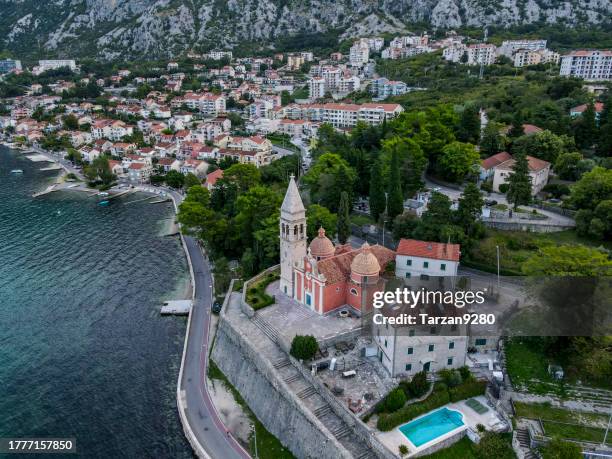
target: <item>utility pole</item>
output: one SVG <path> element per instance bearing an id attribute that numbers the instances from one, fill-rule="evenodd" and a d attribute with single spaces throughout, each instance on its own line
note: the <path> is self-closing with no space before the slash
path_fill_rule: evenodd
<path id="1" fill-rule="evenodd" d="M 479 79 L 483 80 L 484 70 L 484 62 L 482 58 L 482 53 L 480 56 L 480 64 Z M 483 44 L 487 43 L 488 35 L 488 28 L 485 24 L 484 29 L 484 33 Z"/>
<path id="2" fill-rule="evenodd" d="M 385 225 L 387 218 L 387 206 L 388 196 L 388 192 L 385 192 L 385 210 L 383 220 L 382 242 L 383 248 L 385 245 Z"/>
<path id="3" fill-rule="evenodd" d="M 496 245 L 497 261 L 497 277 L 498 295 L 500 291 L 500 252 L 499 245 Z"/>

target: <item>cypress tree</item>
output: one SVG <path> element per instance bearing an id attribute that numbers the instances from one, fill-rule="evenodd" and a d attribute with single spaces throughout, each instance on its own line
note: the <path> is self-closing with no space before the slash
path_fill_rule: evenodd
<path id="1" fill-rule="evenodd" d="M 461 115 L 457 134 L 457 138 L 461 141 L 477 144 L 480 138 L 480 130 L 481 126 L 480 121 L 480 115 L 478 107 L 474 105 L 467 105 L 464 109 Z"/>
<path id="2" fill-rule="evenodd" d="M 508 185 L 507 198 L 509 202 L 513 203 L 515 211 L 519 205 L 525 205 L 530 203 L 532 198 L 531 194 L 532 190 L 531 178 L 529 175 L 529 170 L 528 161 L 525 154 L 520 153 L 514 155 L 515 162 L 512 173 L 508 179 Z"/>
<path id="3" fill-rule="evenodd" d="M 376 160 L 373 165 L 370 174 L 369 200 L 370 214 L 375 221 L 378 221 L 380 215 L 384 213 L 385 206 L 384 183 L 381 170 L 380 161 Z"/>
<path id="4" fill-rule="evenodd" d="M 590 148 L 597 140 L 598 131 L 597 130 L 595 109 L 593 104 L 589 104 L 581 116 L 576 126 L 575 138 L 579 147 L 584 148 Z"/>
<path id="5" fill-rule="evenodd" d="M 515 138 L 521 137 L 524 133 L 523 126 L 524 121 L 522 116 L 520 112 L 517 112 L 514 116 L 511 128 L 508 133 L 508 137 Z"/>
<path id="6" fill-rule="evenodd" d="M 345 244 L 350 236 L 350 224 L 349 211 L 350 205 L 348 192 L 342 191 L 339 206 L 337 225 L 337 233 L 338 239 L 341 244 Z"/>
<path id="7" fill-rule="evenodd" d="M 390 176 L 388 192 L 388 196 L 387 211 L 390 222 L 398 215 L 403 214 L 403 198 L 400 174 L 400 160 L 398 151 L 393 151 L 392 153 L 390 169 Z"/>

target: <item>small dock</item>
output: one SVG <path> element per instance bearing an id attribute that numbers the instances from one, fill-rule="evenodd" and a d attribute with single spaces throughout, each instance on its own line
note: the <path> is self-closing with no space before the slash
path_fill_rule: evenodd
<path id="1" fill-rule="evenodd" d="M 35 193 L 31 196 L 34 198 L 42 196 L 50 193 L 54 191 L 56 191 L 56 185 L 58 184 L 54 184 L 52 185 L 51 185 L 44 190 L 40 192 Z"/>
<path id="2" fill-rule="evenodd" d="M 188 315 L 191 309 L 192 305 L 192 300 L 172 300 L 170 301 L 165 301 L 161 309 L 161 315 Z"/>

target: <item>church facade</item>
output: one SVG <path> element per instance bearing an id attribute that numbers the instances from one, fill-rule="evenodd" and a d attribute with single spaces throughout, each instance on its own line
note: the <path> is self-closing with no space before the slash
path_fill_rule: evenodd
<path id="1" fill-rule="evenodd" d="M 280 262 L 281 270 L 280 291 L 317 313 L 323 315 L 347 306 L 359 313 L 369 312 L 375 292 L 384 290 L 384 280 L 380 277 L 387 265 L 395 259 L 395 252 L 379 245 L 370 246 L 366 243 L 360 248 L 354 249 L 348 244 L 335 246 L 325 234 L 325 230 L 320 228 L 317 235 L 307 247 L 306 228 L 306 213 L 294 178 L 292 176 L 281 208 L 280 223 Z"/>

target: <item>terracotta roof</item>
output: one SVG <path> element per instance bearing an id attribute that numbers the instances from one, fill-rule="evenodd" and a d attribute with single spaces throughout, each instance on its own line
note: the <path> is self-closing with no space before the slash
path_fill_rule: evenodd
<path id="1" fill-rule="evenodd" d="M 550 162 L 545 161 L 531 156 L 527 156 L 529 171 L 536 172 L 542 170 L 550 166 Z M 495 167 L 505 170 L 512 170 L 516 161 L 512 158 L 500 164 Z"/>
<path id="2" fill-rule="evenodd" d="M 351 264 L 354 258 L 365 249 L 361 248 L 337 255 L 317 262 L 317 269 L 327 278 L 327 284 L 331 284 L 349 279 L 351 272 Z M 395 256 L 395 252 L 380 245 L 375 245 L 368 248 L 376 258 L 382 271 L 386 267 L 389 262 L 394 260 Z"/>
<path id="3" fill-rule="evenodd" d="M 206 176 L 206 183 L 210 185 L 210 186 L 214 186 L 215 185 L 217 180 L 223 177 L 223 170 L 221 169 L 217 169 Z"/>
<path id="4" fill-rule="evenodd" d="M 575 112 L 582 113 L 586 110 L 588 105 L 587 104 L 583 104 L 578 106 L 577 106 L 570 109 L 571 112 Z M 604 104 L 600 102 L 596 102 L 594 105 L 595 112 L 598 113 L 602 112 L 604 107 Z"/>
<path id="5" fill-rule="evenodd" d="M 484 170 L 488 170 L 512 158 L 512 157 L 509 153 L 504 151 L 491 156 L 481 161 L 481 166 Z"/>
<path id="6" fill-rule="evenodd" d="M 317 257 L 322 257 L 333 256 L 335 252 L 334 246 L 331 240 L 326 237 L 324 228 L 320 227 L 318 231 L 318 236 L 313 239 L 309 246 L 310 250 L 312 256 Z"/>
<path id="7" fill-rule="evenodd" d="M 538 133 L 543 131 L 543 129 L 537 126 L 530 124 L 523 124 L 523 131 L 525 135 L 533 134 Z"/>
<path id="8" fill-rule="evenodd" d="M 412 256 L 434 259 L 455 261 L 459 261 L 460 255 L 460 244 L 451 244 L 408 239 L 401 239 L 397 251 L 397 255 Z"/>

